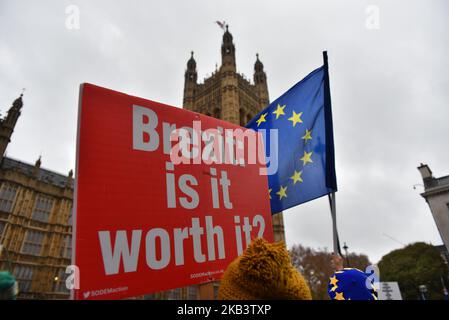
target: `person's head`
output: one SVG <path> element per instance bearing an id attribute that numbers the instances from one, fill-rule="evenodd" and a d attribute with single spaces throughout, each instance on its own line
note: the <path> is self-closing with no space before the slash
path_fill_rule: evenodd
<path id="1" fill-rule="evenodd" d="M 328 286 L 328 291 L 329 297 L 333 300 L 376 300 L 378 299 L 376 290 L 373 284 L 373 281 L 369 279 L 368 275 L 361 271 L 355 268 L 345 268 L 336 272 L 330 279 Z"/>
<path id="2" fill-rule="evenodd" d="M 331 264 L 332 268 L 336 271 L 339 271 L 343 269 L 343 261 L 342 257 L 338 254 L 332 254 L 331 259 Z"/>
<path id="3" fill-rule="evenodd" d="M 15 300 L 18 293 L 18 290 L 17 283 L 15 279 L 12 275 L 11 273 L 4 271 L 0 271 L 0 300 Z"/>
<path id="4" fill-rule="evenodd" d="M 227 268 L 221 280 L 218 294 L 218 298 L 228 300 L 290 299 L 311 300 L 311 293 L 309 288 L 301 274 L 296 270 L 292 264 L 288 253 L 283 242 L 275 243 L 269 243 L 263 239 L 259 238 L 254 240 L 241 256 L 235 259 Z"/>

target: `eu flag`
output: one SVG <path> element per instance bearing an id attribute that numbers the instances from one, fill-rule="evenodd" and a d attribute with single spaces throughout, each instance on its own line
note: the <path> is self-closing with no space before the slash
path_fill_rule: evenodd
<path id="1" fill-rule="evenodd" d="M 332 119 L 327 60 L 327 55 L 325 54 L 325 62 L 323 66 L 315 70 L 273 102 L 250 121 L 245 127 L 262 132 L 265 137 L 265 152 L 270 161 L 266 166 L 271 167 L 277 160 L 278 168 L 273 174 L 268 175 L 271 209 L 273 214 L 289 208 L 336 191 L 337 187 L 334 160 L 334 151 Z M 270 129 L 277 129 L 278 139 L 271 142 L 268 136 Z"/>

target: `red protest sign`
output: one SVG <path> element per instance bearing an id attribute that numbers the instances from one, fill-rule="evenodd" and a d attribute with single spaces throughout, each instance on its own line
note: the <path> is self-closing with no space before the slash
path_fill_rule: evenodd
<path id="1" fill-rule="evenodd" d="M 129 297 L 219 279 L 229 263 L 238 256 L 254 237 L 261 237 L 273 241 L 267 178 L 259 172 L 265 166 L 261 164 L 240 163 L 239 151 L 256 153 L 254 148 L 226 138 L 225 133 L 246 129 L 220 120 L 84 83 L 81 87 L 78 132 L 74 232 L 74 263 L 79 269 L 79 288 L 74 291 L 74 299 L 112 299 Z"/>

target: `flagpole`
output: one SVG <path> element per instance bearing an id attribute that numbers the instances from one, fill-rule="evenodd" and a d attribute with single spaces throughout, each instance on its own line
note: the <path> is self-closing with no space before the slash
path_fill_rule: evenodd
<path id="1" fill-rule="evenodd" d="M 337 193 L 333 192 L 329 194 L 328 195 L 331 213 L 332 221 L 333 241 L 333 250 L 335 255 L 340 255 L 341 257 L 341 252 L 337 228 L 336 213 L 336 194 Z"/>
<path id="2" fill-rule="evenodd" d="M 327 51 L 323 51 L 323 60 L 325 72 L 324 81 L 324 94 L 326 118 L 326 153 L 327 157 L 326 162 L 326 185 L 335 190 L 328 194 L 329 201 L 332 219 L 333 243 L 333 250 L 335 255 L 341 255 L 341 252 L 337 228 L 336 213 L 336 184 L 334 163 L 333 130 L 331 108 L 330 87 L 329 83 L 328 60 Z M 329 172 L 334 172 L 333 176 L 329 177 Z"/>

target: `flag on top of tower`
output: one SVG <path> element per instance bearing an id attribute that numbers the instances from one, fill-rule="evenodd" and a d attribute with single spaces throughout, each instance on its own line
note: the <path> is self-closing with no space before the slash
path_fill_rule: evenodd
<path id="1" fill-rule="evenodd" d="M 226 22 L 224 21 L 218 21 L 218 20 L 214 22 L 223 30 L 225 30 L 226 26 Z"/>
<path id="2" fill-rule="evenodd" d="M 332 117 L 327 58 L 327 53 L 323 51 L 324 65 L 312 72 L 286 92 L 253 118 L 246 126 L 262 133 L 265 137 L 265 148 L 266 158 L 269 159 L 268 167 L 277 162 L 277 170 L 268 174 L 269 192 L 272 214 L 334 192 L 337 188 L 335 168 Z M 270 139 L 268 135 L 277 131 L 278 139 Z"/>

